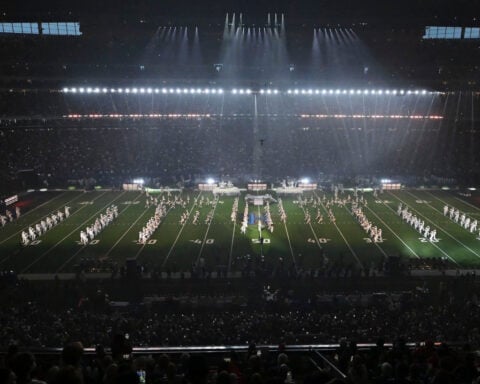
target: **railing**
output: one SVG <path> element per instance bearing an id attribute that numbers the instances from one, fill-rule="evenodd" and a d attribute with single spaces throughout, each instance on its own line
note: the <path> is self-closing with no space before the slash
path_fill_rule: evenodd
<path id="1" fill-rule="evenodd" d="M 190 354 L 194 353 L 211 354 L 224 354 L 233 351 L 241 353 L 246 353 L 249 349 L 249 345 L 212 345 L 208 346 L 166 346 L 144 347 L 133 347 L 132 352 L 134 355 L 155 354 L 180 354 L 185 352 Z M 295 344 L 282 346 L 270 344 L 255 346 L 257 350 L 266 350 L 274 352 L 312 352 L 316 353 L 327 352 L 332 352 L 336 350 L 341 346 L 337 343 L 331 344 Z M 35 354 L 42 355 L 40 354 L 49 355 L 60 354 L 63 349 L 59 347 L 46 347 L 42 348 L 31 348 L 28 350 Z M 374 343 L 361 343 L 356 344 L 357 350 L 362 351 L 369 350 L 377 345 Z M 425 345 L 425 342 L 406 343 L 406 348 L 412 348 Z M 84 355 L 95 354 L 95 348 L 88 347 L 84 349 Z M 393 343 L 385 343 L 384 348 L 393 348 Z M 461 345 L 457 343 L 447 343 L 451 346 Z M 105 348 L 106 352 L 110 352 L 109 348 Z M 442 343 L 435 343 L 436 347 Z M 0 353 L 4 353 L 6 351 L 1 351 Z"/>

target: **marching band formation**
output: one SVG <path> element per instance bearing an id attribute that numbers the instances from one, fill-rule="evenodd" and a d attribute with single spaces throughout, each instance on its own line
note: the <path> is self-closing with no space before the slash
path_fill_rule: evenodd
<path id="1" fill-rule="evenodd" d="M 70 216 L 70 207 L 64 206 L 64 212 L 59 210 L 55 213 L 51 214 L 36 224 L 31 226 L 25 232 L 25 230 L 21 232 L 21 243 L 24 247 L 28 245 L 44 234 L 58 224 L 66 219 Z"/>
<path id="2" fill-rule="evenodd" d="M 115 219 L 118 217 L 118 207 L 112 204 L 111 206 L 107 208 L 105 214 L 101 214 L 95 221 L 95 222 L 80 232 L 80 243 L 83 245 L 87 245 L 91 241 L 104 229 Z"/>
<path id="3" fill-rule="evenodd" d="M 438 241 L 436 237 L 437 232 L 435 228 L 430 228 L 430 226 L 425 226 L 425 222 L 409 211 L 407 206 L 403 207 L 400 202 L 397 211 L 397 213 L 406 223 L 410 225 L 426 239 L 432 242 Z"/>
<path id="4" fill-rule="evenodd" d="M 265 207 L 265 223 L 270 233 L 273 233 L 274 227 L 273 222 L 271 216 L 270 209 L 270 205 L 268 201 L 267 200 Z"/>
<path id="5" fill-rule="evenodd" d="M 18 219 L 21 215 L 21 211 L 20 207 L 16 206 L 15 209 L 15 218 L 13 215 L 11 211 L 7 209 L 5 212 L 5 215 L 0 214 L 0 223 L 3 228 L 8 222 L 12 222 L 14 219 Z"/>
<path id="6" fill-rule="evenodd" d="M 444 216 L 448 217 L 456 223 L 463 227 L 464 229 L 468 230 L 472 233 L 476 232 L 478 223 L 476 219 L 472 219 L 464 213 L 462 213 L 457 209 L 452 206 L 444 205 L 443 212 Z M 480 231 L 479 234 L 480 237 Z"/>
<path id="7" fill-rule="evenodd" d="M 328 198 L 324 195 L 321 197 L 316 195 L 305 198 L 299 195 L 296 202 L 304 211 L 304 223 L 310 226 L 313 215 L 310 210 L 316 211 L 315 220 L 319 225 L 325 222 L 322 212 L 326 212 L 331 223 L 335 223 L 336 219 L 332 208 L 336 206 L 346 208 L 350 205 L 349 211 L 374 243 L 383 242 L 382 229 L 377 227 L 368 219 L 363 210 L 367 205 L 367 200 L 355 189 L 352 194 L 348 194 L 344 197 L 339 197 L 339 187 L 333 187 L 333 197 Z M 187 207 L 190 203 L 190 196 L 183 197 L 171 194 L 153 197 L 147 191 L 145 207 L 155 206 L 155 212 L 138 234 L 138 244 L 146 244 L 157 229 L 169 210 L 179 205 L 185 210 L 181 213 L 179 224 L 185 225 L 190 215 Z M 70 207 L 65 206 L 63 212 L 59 210 L 21 232 L 21 244 L 25 247 L 70 216 Z M 112 205 L 90 225 L 80 232 L 80 244 L 87 245 L 120 214 L 116 205 Z M 397 213 L 407 224 L 411 226 L 427 240 L 431 242 L 437 242 L 437 230 L 425 224 L 424 220 L 414 214 L 407 205 L 398 204 Z M 478 229 L 478 221 L 452 206 L 444 205 L 442 214 L 470 232 L 475 233 Z M 200 208 L 207 206 L 211 207 L 205 219 L 205 224 L 210 224 L 213 219 L 216 205 L 219 201 L 218 195 L 212 198 L 201 196 L 194 201 L 198 208 L 193 214 L 192 225 L 198 225 L 200 217 Z M 261 230 L 263 222 L 268 232 L 273 233 L 274 227 L 270 209 L 270 204 L 267 200 L 263 207 L 263 218 L 258 220 L 259 230 Z M 20 207 L 15 207 L 15 217 L 11 210 L 6 210 L 5 215 L 0 215 L 0 222 L 2 226 L 21 216 Z M 240 230 L 242 234 L 246 234 L 249 220 L 249 205 L 245 204 Z M 239 197 L 234 198 L 230 219 L 233 223 L 238 219 Z M 281 222 L 286 223 L 287 217 L 281 198 L 278 198 L 278 212 Z M 374 198 L 379 193 L 374 190 Z"/>
<path id="8" fill-rule="evenodd" d="M 352 212 L 353 214 L 364 230 L 375 243 L 383 242 L 382 233 L 382 229 L 377 227 L 370 222 L 363 212 L 361 207 L 359 207 L 356 203 L 352 203 Z"/>
<path id="9" fill-rule="evenodd" d="M 244 234 L 246 233 L 246 231 L 248 224 L 248 204 L 245 204 L 244 212 L 243 217 L 241 228 L 241 233 Z"/>
<path id="10" fill-rule="evenodd" d="M 286 223 L 287 217 L 287 216 L 285 212 L 281 198 L 279 198 L 278 201 L 278 209 L 280 217 L 280 219 L 282 223 Z"/>

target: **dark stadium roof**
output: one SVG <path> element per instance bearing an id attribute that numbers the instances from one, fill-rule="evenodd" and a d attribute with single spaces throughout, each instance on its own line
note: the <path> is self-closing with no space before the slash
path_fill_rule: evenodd
<path id="1" fill-rule="evenodd" d="M 4 3 L 0 8 L 2 18 L 23 17 L 69 16 L 74 17 L 119 17 L 132 20 L 140 17 L 146 21 L 157 22 L 165 18 L 177 18 L 184 21 L 193 20 L 199 21 L 205 20 L 214 22 L 217 17 L 221 18 L 227 12 L 242 12 L 253 20 L 262 20 L 267 12 L 285 13 L 291 22 L 300 23 L 374 22 L 385 24 L 402 22 L 408 24 L 438 21 L 444 23 L 469 23 L 480 18 L 480 4 L 478 0 L 401 0 L 390 1 L 372 0 L 282 0 L 278 1 L 262 0 L 201 0 L 167 0 L 163 1 L 149 0 L 112 0 L 100 1 L 92 0 L 76 1 L 50 0 L 44 1 L 26 0 L 24 1 Z"/>

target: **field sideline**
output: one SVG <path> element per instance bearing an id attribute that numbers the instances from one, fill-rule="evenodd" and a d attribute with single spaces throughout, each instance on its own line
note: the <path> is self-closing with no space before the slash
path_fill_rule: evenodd
<path id="1" fill-rule="evenodd" d="M 138 232 L 154 214 L 155 208 L 145 206 L 146 196 L 140 191 L 88 191 L 64 191 L 27 194 L 20 202 L 23 207 L 21 217 L 0 229 L 0 270 L 13 270 L 19 273 L 54 273 L 73 272 L 79 264 L 97 268 L 102 260 L 104 266 L 113 263 L 122 266 L 127 259 L 134 258 L 141 264 L 164 271 L 189 271 L 193 264 L 204 264 L 206 268 L 233 272 L 241 270 L 252 261 L 257 262 L 263 253 L 265 263 L 272 268 L 290 268 L 294 263 L 297 268 L 321 268 L 325 266 L 349 266 L 355 268 L 369 268 L 388 256 L 402 256 L 403 261 L 408 258 L 417 263 L 426 258 L 444 258 L 452 267 L 475 268 L 480 267 L 480 243 L 478 230 L 473 234 L 442 214 L 444 204 L 455 207 L 472 219 L 480 220 L 480 206 L 450 191 L 418 190 L 387 191 L 375 197 L 367 192 L 362 195 L 367 204 L 362 209 L 369 221 L 383 230 L 383 241 L 376 243 L 370 239 L 350 211 L 350 205 L 326 204 L 334 197 L 331 193 L 318 190 L 304 193 L 302 199 L 308 202 L 300 206 L 297 196 L 281 196 L 287 219 L 285 224 L 281 222 L 278 204 L 272 202 L 270 209 L 274 227 L 273 233 L 263 230 L 264 245 L 259 245 L 258 224 L 249 225 L 244 235 L 240 230 L 245 205 L 244 194 L 240 196 L 236 222 L 230 220 L 234 197 L 220 197 L 216 202 L 211 193 L 188 190 L 181 192 L 182 199 L 190 198 L 185 207 L 178 205 L 170 209 L 147 244 L 137 244 Z M 58 210 L 63 210 L 66 205 L 72 208 L 70 217 L 42 235 L 32 245 L 21 246 L 21 232 Z M 118 205 L 119 216 L 88 245 L 79 245 L 79 233 L 112 204 Z M 438 241 L 432 242 L 425 238 L 396 214 L 399 202 L 432 228 L 436 228 Z M 249 205 L 249 212 L 262 215 L 264 208 Z M 192 222 L 195 211 L 199 211 L 198 225 Z M 179 218 L 184 212 L 189 216 L 183 225 Z M 336 222 L 329 221 L 328 209 L 332 210 Z M 323 217 L 323 223 L 318 223 L 316 218 L 319 211 Z M 210 211 L 214 218 L 207 224 L 205 220 Z M 306 211 L 311 215 L 311 223 L 305 221 Z M 269 192 L 277 200 L 275 192 Z M 352 192 L 345 192 L 341 198 Z"/>

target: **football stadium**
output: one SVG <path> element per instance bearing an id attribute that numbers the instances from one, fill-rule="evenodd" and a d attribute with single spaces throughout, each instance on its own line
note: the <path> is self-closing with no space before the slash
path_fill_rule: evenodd
<path id="1" fill-rule="evenodd" d="M 26 0 L 0 6 L 0 249 L 0 383 L 476 383 L 480 378 L 479 286 L 480 256 L 480 139 L 480 6 L 477 1 L 407 0 L 403 2 L 307 0 L 266 2 L 240 1 L 173 1 L 70 2 Z"/>

